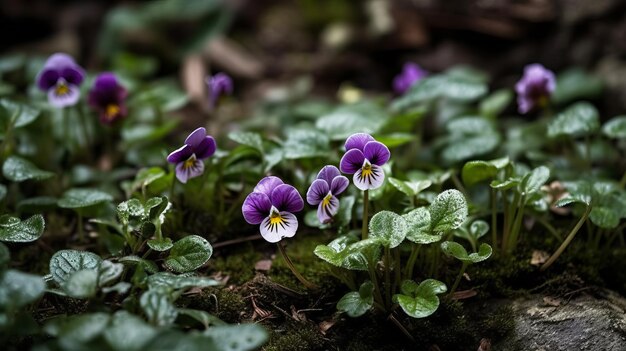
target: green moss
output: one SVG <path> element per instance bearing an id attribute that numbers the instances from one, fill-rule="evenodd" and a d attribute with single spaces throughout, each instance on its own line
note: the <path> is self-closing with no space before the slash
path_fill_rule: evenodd
<path id="1" fill-rule="evenodd" d="M 231 290 L 227 288 L 211 288 L 203 290 L 200 294 L 189 296 L 184 296 L 177 300 L 177 304 L 189 308 L 197 309 L 206 311 L 229 323 L 239 323 L 243 314 L 248 308 L 248 304 L 244 297 L 236 290 Z"/>
<path id="2" fill-rule="evenodd" d="M 209 270 L 215 272 L 222 272 L 222 274 L 230 276 L 229 283 L 236 284 L 242 284 L 252 279 L 255 273 L 255 265 L 262 257 L 261 253 L 255 250 L 252 244 L 248 243 L 233 251 L 221 256 L 213 257 L 209 262 Z"/>
<path id="3" fill-rule="evenodd" d="M 271 333 L 269 343 L 262 349 L 266 351 L 303 351 L 328 350 L 324 337 L 320 332 L 317 326 L 311 323 L 298 323 L 292 322 L 277 328 L 274 326 L 270 327 Z"/>

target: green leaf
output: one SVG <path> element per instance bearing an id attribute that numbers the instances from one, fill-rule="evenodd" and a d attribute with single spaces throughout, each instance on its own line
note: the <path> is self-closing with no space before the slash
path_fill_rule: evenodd
<path id="1" fill-rule="evenodd" d="M 400 306 L 406 314 L 414 318 L 424 318 L 433 314 L 439 306 L 440 301 L 437 295 L 444 293 L 447 291 L 445 284 L 439 281 L 432 279 L 428 279 L 421 282 L 419 285 L 413 281 L 407 280 L 402 283 L 401 290 L 402 294 L 396 294 L 393 298 Z"/>
<path id="2" fill-rule="evenodd" d="M 212 247 L 206 239 L 196 235 L 190 235 L 176 242 L 173 246 L 168 257 L 165 260 L 164 265 L 169 269 L 181 273 L 193 271 L 206 263 L 211 256 L 213 251 Z"/>
<path id="3" fill-rule="evenodd" d="M 430 180 L 404 181 L 391 177 L 389 179 L 390 184 L 403 193 L 409 197 L 413 197 L 415 196 L 432 185 L 432 181 Z"/>
<path id="4" fill-rule="evenodd" d="M 137 199 L 131 199 L 121 203 L 117 207 L 117 215 L 121 223 L 128 223 L 131 217 L 139 218 L 143 218 L 145 215 L 145 209 L 142 203 Z"/>
<path id="5" fill-rule="evenodd" d="M 508 179 L 503 181 L 497 180 L 493 180 L 490 184 L 491 187 L 495 189 L 507 190 L 513 188 L 519 184 L 520 183 L 520 179 L 516 178 L 510 178 Z"/>
<path id="6" fill-rule="evenodd" d="M 6 99 L 0 100 L 0 104 L 7 112 L 11 118 L 12 123 L 15 128 L 23 127 L 35 121 L 40 115 L 41 111 L 30 106 L 25 104 L 13 102 Z"/>
<path id="7" fill-rule="evenodd" d="M 431 220 L 431 232 L 438 234 L 443 234 L 453 229 L 459 228 L 466 219 L 468 214 L 468 210 L 466 200 L 462 193 L 458 190 L 450 189 L 452 190 L 447 190 L 438 195 L 429 207 L 429 209 Z"/>
<path id="8" fill-rule="evenodd" d="M 260 325 L 254 324 L 242 324 L 240 325 L 215 326 L 205 331 L 204 335 L 209 337 L 212 342 L 208 345 L 213 345 L 212 350 L 237 351 L 249 351 L 258 349 L 261 346 L 268 340 L 268 333 Z"/>
<path id="9" fill-rule="evenodd" d="M 118 311 L 113 316 L 108 327 L 104 330 L 103 337 L 113 350 L 118 351 L 135 351 L 142 350 L 145 345 L 153 338 L 157 335 L 158 331 L 146 323 L 140 318 L 125 311 Z"/>
<path id="10" fill-rule="evenodd" d="M 54 197 L 46 196 L 39 196 L 37 197 L 31 197 L 23 200 L 19 202 L 17 206 L 19 212 L 34 213 L 48 211 L 52 210 L 56 208 L 58 199 Z"/>
<path id="11" fill-rule="evenodd" d="M 479 107 L 480 114 L 486 116 L 496 116 L 503 112 L 511 102 L 513 97 L 513 93 L 508 89 L 502 89 L 494 92 L 480 102 Z"/>
<path id="12" fill-rule="evenodd" d="M 220 282 L 211 278 L 205 277 L 186 275 L 177 275 L 167 272 L 159 272 L 148 277 L 148 287 L 155 288 L 163 287 L 174 290 L 185 289 L 194 287 L 205 288 L 203 287 L 217 286 L 221 284 Z"/>
<path id="13" fill-rule="evenodd" d="M 485 260 L 489 258 L 492 253 L 492 249 L 489 245 L 485 243 L 481 244 L 477 253 L 468 254 L 464 247 L 460 244 L 451 241 L 447 241 L 441 244 L 441 249 L 447 256 L 451 256 L 463 262 L 473 263 L 477 263 Z"/>
<path id="14" fill-rule="evenodd" d="M 263 140 L 260 134 L 252 132 L 232 132 L 228 134 L 228 138 L 238 143 L 243 145 L 248 146 L 258 151 L 262 154 L 264 153 Z"/>
<path id="15" fill-rule="evenodd" d="M 359 241 L 355 236 L 349 235 L 345 235 L 334 240 L 327 245 L 318 245 L 314 251 L 315 255 L 321 259 L 335 266 L 351 270 L 360 270 L 364 271 L 368 269 L 368 262 L 376 260 L 380 248 L 380 244 L 377 239 L 371 238 Z"/>
<path id="16" fill-rule="evenodd" d="M 397 247 L 405 238 L 408 230 L 406 220 L 399 215 L 389 211 L 381 211 L 374 215 L 370 221 L 369 226 L 370 236 L 374 239 L 378 240 L 383 246 L 390 248 Z"/>
<path id="17" fill-rule="evenodd" d="M 17 156 L 9 156 L 2 166 L 3 175 L 9 180 L 15 182 L 22 182 L 28 180 L 32 180 L 39 181 L 51 178 L 54 174 L 54 173 L 42 170 L 36 167 L 34 164 L 27 160 Z"/>
<path id="18" fill-rule="evenodd" d="M 373 294 L 374 286 L 371 281 L 367 281 L 361 285 L 358 292 L 350 292 L 346 294 L 337 302 L 337 310 L 344 312 L 351 317 L 358 317 L 366 313 L 373 306 L 374 300 Z"/>
<path id="19" fill-rule="evenodd" d="M 441 153 L 441 157 L 447 164 L 451 164 L 490 153 L 499 145 L 501 139 L 499 134 L 494 132 L 475 135 L 468 135 L 456 138 L 450 141 L 444 148 Z"/>
<path id="20" fill-rule="evenodd" d="M 96 189 L 82 188 L 74 188 L 66 191 L 58 202 L 58 206 L 62 208 L 78 209 L 93 206 L 102 203 L 112 201 L 113 197 L 107 193 Z"/>
<path id="21" fill-rule="evenodd" d="M 146 201 L 145 206 L 145 212 L 149 220 L 155 223 L 158 221 L 162 222 L 161 215 L 169 210 L 168 209 L 171 205 L 168 198 L 165 196 L 160 196 L 158 197 L 154 197 Z"/>
<path id="22" fill-rule="evenodd" d="M 170 300 L 168 294 L 161 290 L 148 290 L 142 294 L 139 301 L 140 305 L 150 324 L 161 327 L 173 324 L 178 314 L 177 310 Z"/>
<path id="23" fill-rule="evenodd" d="M 160 239 L 152 239 L 147 241 L 147 245 L 153 250 L 155 251 L 162 252 L 166 251 L 172 248 L 174 245 L 171 239 L 169 238 L 164 238 Z"/>
<path id="24" fill-rule="evenodd" d="M 384 144 L 389 148 L 394 148 L 411 142 L 416 139 L 416 135 L 409 133 L 390 133 L 392 134 L 380 135 L 376 136 L 376 140 Z"/>
<path id="25" fill-rule="evenodd" d="M 371 134 L 376 134 L 382 127 L 388 117 L 386 112 L 377 105 L 370 102 L 363 102 L 339 107 L 334 111 L 320 117 L 316 122 L 316 128 L 320 130 L 332 140 L 344 140 L 351 135 L 357 132 L 361 132 Z"/>
<path id="26" fill-rule="evenodd" d="M 14 270 L 8 270 L 0 274 L 0 310 L 6 311 L 8 308 L 16 309 L 29 304 L 39 299 L 43 294 L 45 290 L 45 283 L 41 277 L 30 274 L 24 273 Z"/>
<path id="27" fill-rule="evenodd" d="M 481 160 L 467 162 L 463 167 L 462 172 L 462 179 L 464 184 L 469 187 L 479 182 L 495 178 L 499 170 L 509 164 L 509 160 L 506 156 L 505 158 L 489 161 L 479 161 Z"/>
<path id="28" fill-rule="evenodd" d="M 484 243 L 479 246 L 478 252 L 469 254 L 469 258 L 472 263 L 477 263 L 483 261 L 487 259 L 491 256 L 492 252 L 492 250 L 491 246 L 485 243 Z"/>
<path id="29" fill-rule="evenodd" d="M 550 171 L 546 166 L 541 166 L 534 169 L 523 177 L 521 182 L 519 186 L 521 191 L 527 196 L 534 193 L 538 192 L 541 188 L 548 180 L 550 176 Z"/>
<path id="30" fill-rule="evenodd" d="M 430 231 L 431 223 L 431 215 L 427 208 L 423 207 L 420 207 L 402 216 L 407 223 L 408 229 L 406 239 L 412 242 L 420 244 L 429 244 L 441 240 L 441 234 L 437 235 L 432 235 Z"/>
<path id="31" fill-rule="evenodd" d="M 490 227 L 488 223 L 482 220 L 477 220 L 473 222 L 472 223 L 470 227 L 470 233 L 474 239 L 478 239 L 486 235 L 489 230 Z"/>
<path id="32" fill-rule="evenodd" d="M 99 275 L 98 280 L 99 286 L 103 286 L 111 283 L 117 280 L 122 274 L 125 266 L 121 263 L 115 263 L 108 260 L 103 260 L 100 266 L 98 271 Z"/>
<path id="33" fill-rule="evenodd" d="M 608 121 L 602 126 L 602 130 L 603 134 L 610 138 L 619 139 L 626 139 L 626 116 L 618 116 Z"/>
<path id="34" fill-rule="evenodd" d="M 42 215 L 35 215 L 25 220 L 14 222 L 9 226 L 0 226 L 0 241 L 13 242 L 31 242 L 37 240 L 43 234 L 45 227 L 45 222 Z"/>
<path id="35" fill-rule="evenodd" d="M 72 250 L 60 250 L 54 254 L 50 260 L 49 269 L 53 279 L 59 286 L 63 286 L 67 281 L 71 275 L 80 270 L 97 270 L 103 260 L 97 255 L 91 252 Z"/>
<path id="36" fill-rule="evenodd" d="M 62 350 L 63 349 L 73 349 L 78 346 L 93 340 L 100 336 L 104 332 L 108 325 L 110 320 L 110 315 L 106 313 L 91 313 L 87 314 L 66 317 L 58 317 L 50 321 L 45 325 L 44 330 L 47 334 L 57 337 Z"/>
<path id="37" fill-rule="evenodd" d="M 562 104 L 571 101 L 590 98 L 595 98 L 601 94 L 603 87 L 602 79 L 593 75 L 591 75 L 578 68 L 574 68 L 563 72 L 557 76 L 556 88 L 552 96 L 552 100 L 557 104 Z"/>
<path id="38" fill-rule="evenodd" d="M 152 261 L 138 257 L 139 256 L 126 256 L 121 258 L 120 257 L 119 262 L 126 264 L 129 264 L 141 266 L 148 273 L 149 273 L 153 274 L 158 272 L 158 268 L 156 264 Z"/>
<path id="39" fill-rule="evenodd" d="M 98 285 L 98 271 L 93 269 L 83 269 L 71 273 L 62 287 L 65 292 L 68 296 L 80 299 L 93 297 L 96 294 Z"/>
<path id="40" fill-rule="evenodd" d="M 574 137 L 588 135 L 599 129 L 600 124 L 598 112 L 594 106 L 587 102 L 578 102 L 568 108 L 557 116 L 548 126 L 548 136 L 552 138 L 563 135 Z"/>
<path id="41" fill-rule="evenodd" d="M 325 157 L 330 149 L 328 136 L 314 129 L 290 129 L 286 131 L 287 138 L 283 145 L 284 154 L 284 158 L 289 159 L 297 159 L 317 157 Z"/>
<path id="42" fill-rule="evenodd" d="M 205 311 L 201 310 L 183 308 L 179 308 L 178 311 L 179 315 L 184 315 L 188 316 L 201 323 L 205 328 L 209 328 L 210 326 L 221 325 L 228 325 L 217 317 Z"/>
<path id="43" fill-rule="evenodd" d="M 344 196 L 340 199 L 340 203 L 338 212 L 334 219 L 337 225 L 341 227 L 349 225 L 352 219 L 352 211 L 356 200 L 355 196 L 350 195 L 348 196 Z"/>

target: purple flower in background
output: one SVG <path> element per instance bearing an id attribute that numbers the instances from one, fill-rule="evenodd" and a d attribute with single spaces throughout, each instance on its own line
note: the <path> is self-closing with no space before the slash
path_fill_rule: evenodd
<path id="1" fill-rule="evenodd" d="M 410 89 L 413 84 L 427 76 L 428 72 L 422 69 L 418 64 L 409 62 L 404 64 L 402 72 L 394 78 L 393 87 L 396 93 L 400 95 L 403 94 Z"/>
<path id="2" fill-rule="evenodd" d="M 385 177 L 382 167 L 390 158 L 390 151 L 385 145 L 375 140 L 371 135 L 364 133 L 355 133 L 346 140 L 345 146 L 346 152 L 340 162 L 340 168 L 343 173 L 350 174 L 354 174 L 353 180 L 356 187 L 362 190 L 376 189 L 382 185 Z"/>
<path id="3" fill-rule="evenodd" d="M 52 106 L 60 108 L 77 104 L 80 97 L 80 92 L 79 85 L 83 82 L 85 74 L 83 68 L 76 64 L 72 57 L 63 53 L 57 53 L 50 56 L 47 60 L 43 68 L 38 74 L 36 80 L 38 88 L 47 93 L 49 102 Z"/>
<path id="4" fill-rule="evenodd" d="M 304 207 L 304 203 L 302 197 L 294 187 L 284 183 L 280 178 L 273 176 L 269 176 L 262 179 L 244 201 L 242 208 L 242 212 L 245 220 L 250 224 L 256 225 L 260 224 L 260 232 L 263 238 L 267 241 L 273 243 L 280 241 L 283 237 L 294 237 L 298 227 L 298 222 L 296 217 L 293 213 L 301 211 Z"/>
<path id="5" fill-rule="evenodd" d="M 204 170 L 204 165 L 203 160 L 213 155 L 216 150 L 216 143 L 213 137 L 207 135 L 205 128 L 201 127 L 194 131 L 187 137 L 183 146 L 168 155 L 167 160 L 169 163 L 176 164 L 175 170 L 177 179 L 182 183 L 186 183 L 190 179 L 201 175 Z"/>
<path id="6" fill-rule="evenodd" d="M 519 112 L 525 114 L 537 107 L 545 107 L 549 103 L 549 99 L 556 87 L 556 82 L 554 73 L 540 64 L 531 64 L 524 67 L 524 75 L 516 84 L 515 89 L 518 95 L 518 108 Z"/>
<path id="7" fill-rule="evenodd" d="M 346 177 L 341 175 L 338 169 L 334 166 L 329 165 L 322 168 L 308 190 L 306 195 L 307 201 L 310 205 L 318 205 L 317 216 L 321 223 L 329 223 L 337 213 L 339 208 L 339 201 L 336 196 L 343 192 L 349 186 L 349 181 Z"/>
<path id="8" fill-rule="evenodd" d="M 209 94 L 209 103 L 211 108 L 215 107 L 220 97 L 224 95 L 228 95 L 232 94 L 233 90 L 233 82 L 231 78 L 227 74 L 220 72 L 211 77 L 207 77 L 205 81 L 207 85 Z"/>
<path id="9" fill-rule="evenodd" d="M 127 109 L 125 105 L 125 100 L 127 96 L 127 90 L 119 83 L 115 74 L 110 72 L 105 72 L 98 75 L 95 80 L 92 88 L 89 92 L 88 98 L 88 102 L 90 106 L 98 111 L 100 115 L 100 121 L 105 124 L 111 124 L 127 115 Z"/>

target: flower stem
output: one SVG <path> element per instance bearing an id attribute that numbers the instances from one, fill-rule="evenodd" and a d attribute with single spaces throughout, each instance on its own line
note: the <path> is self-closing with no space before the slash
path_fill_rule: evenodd
<path id="1" fill-rule="evenodd" d="M 83 217 L 81 213 L 78 213 L 78 220 L 77 225 L 78 229 L 79 239 L 80 242 L 84 242 L 85 240 L 83 228 Z"/>
<path id="2" fill-rule="evenodd" d="M 277 245 L 281 254 L 283 258 L 294 275 L 307 289 L 314 290 L 319 288 L 314 284 L 310 282 L 301 275 L 295 267 L 293 263 L 288 256 L 285 249 L 283 244 L 280 242 L 278 242 Z"/>
<path id="3" fill-rule="evenodd" d="M 413 272 L 415 264 L 419 251 L 420 247 L 418 244 L 412 243 L 412 248 L 411 253 L 407 262 L 405 273 L 405 279 L 411 279 L 413 275 Z"/>
<path id="4" fill-rule="evenodd" d="M 448 296 L 452 299 L 453 295 L 457 288 L 463 276 L 468 265 L 468 262 L 463 262 L 462 267 L 452 287 Z"/>
<path id="5" fill-rule="evenodd" d="M 368 260 L 368 271 L 370 276 L 370 280 L 371 280 L 374 286 L 374 297 L 378 302 L 381 306 L 384 306 L 382 295 L 378 281 L 375 268 L 376 264 L 376 262 Z"/>
<path id="6" fill-rule="evenodd" d="M 492 188 L 491 192 L 492 214 L 491 219 L 492 245 L 493 249 L 497 249 L 497 194 L 496 189 Z"/>
<path id="7" fill-rule="evenodd" d="M 586 220 L 589 215 L 593 206 L 589 205 L 584 213 L 574 227 L 570 232 L 566 238 L 557 250 L 542 266 L 539 270 L 543 271 L 550 267 L 563 252 L 569 244 L 573 239 Z"/>
<path id="8" fill-rule="evenodd" d="M 365 190 L 363 194 L 363 209 L 362 230 L 362 240 L 367 239 L 368 237 L 368 212 L 369 194 L 369 190 Z"/>
<path id="9" fill-rule="evenodd" d="M 391 292 L 390 271 L 391 267 L 390 266 L 390 250 L 387 246 L 384 249 L 384 270 L 385 288 L 386 306 L 390 308 L 391 302 Z"/>

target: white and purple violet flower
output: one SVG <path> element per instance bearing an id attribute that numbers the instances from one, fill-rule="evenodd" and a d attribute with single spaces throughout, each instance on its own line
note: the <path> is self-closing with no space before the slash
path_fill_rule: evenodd
<path id="1" fill-rule="evenodd" d="M 390 151 L 384 144 L 375 140 L 371 135 L 364 133 L 357 133 L 350 136 L 346 141 L 345 146 L 346 152 L 343 156 L 340 162 L 340 168 L 343 173 L 350 174 L 354 174 L 353 181 L 356 187 L 361 190 L 366 190 L 375 189 L 379 187 L 383 184 L 385 176 L 382 167 L 390 158 Z"/>
<path id="2" fill-rule="evenodd" d="M 200 127 L 193 131 L 186 139 L 183 146 L 169 154 L 167 158 L 168 162 L 176 165 L 175 169 L 176 177 L 181 183 L 185 183 L 190 179 L 202 175 L 204 171 L 204 164 L 203 160 L 213 155 L 217 149 L 214 137 L 207 135 L 206 128 Z"/>
<path id="3" fill-rule="evenodd" d="M 93 85 L 88 95 L 88 102 L 91 107 L 99 112 L 100 121 L 104 124 L 110 125 L 124 118 L 128 113 L 125 102 L 128 93 L 124 86 L 120 84 L 116 75 L 111 72 L 102 72 L 95 79 Z"/>
<path id="4" fill-rule="evenodd" d="M 53 106 L 59 108 L 75 105 L 78 101 L 80 97 L 80 86 L 84 79 L 85 75 L 84 69 L 77 64 L 71 56 L 63 53 L 57 53 L 50 56 L 45 63 L 44 67 L 38 74 L 36 80 L 38 88 L 47 93 L 49 103 Z"/>
<path id="5" fill-rule="evenodd" d="M 349 181 L 346 177 L 341 175 L 339 169 L 331 165 L 327 165 L 321 169 L 317 176 L 317 179 L 313 181 L 307 192 L 306 197 L 308 203 L 313 206 L 318 205 L 317 216 L 321 223 L 329 223 L 339 210 L 339 202 L 337 195 L 341 194 L 349 186 Z"/>
<path id="6" fill-rule="evenodd" d="M 533 64 L 525 66 L 523 77 L 516 83 L 515 88 L 517 95 L 518 109 L 520 113 L 525 114 L 536 108 L 545 108 L 548 104 L 550 98 L 556 87 L 556 81 L 554 73 L 540 64 Z"/>
<path id="7" fill-rule="evenodd" d="M 279 178 L 275 176 L 268 176 L 259 181 L 252 193 L 249 194 L 244 201 L 242 208 L 242 212 L 245 220 L 250 224 L 255 225 L 260 225 L 260 233 L 265 240 L 271 243 L 275 243 L 286 237 L 293 237 L 298 229 L 298 221 L 294 213 L 301 211 L 304 207 L 304 202 L 301 196 L 293 186 L 286 184 Z"/>

